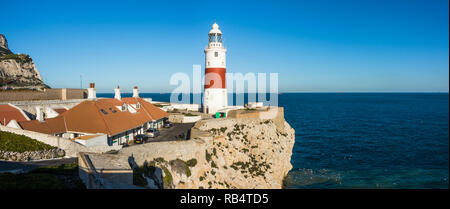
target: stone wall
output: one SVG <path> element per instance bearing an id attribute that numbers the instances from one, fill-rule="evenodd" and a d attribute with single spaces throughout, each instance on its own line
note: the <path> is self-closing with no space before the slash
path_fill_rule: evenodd
<path id="1" fill-rule="evenodd" d="M 57 100 L 78 99 L 82 99 L 87 98 L 87 89 L 71 89 L 61 88 L 59 89 L 46 89 L 43 91 L 0 91 L 0 102 L 17 101 L 23 101 L 44 100 Z"/>
<path id="2" fill-rule="evenodd" d="M 193 116 L 186 116 L 182 114 L 175 114 L 173 113 L 169 115 L 168 120 L 173 123 L 193 123 L 198 121 L 202 119 L 201 115 Z"/>
<path id="3" fill-rule="evenodd" d="M 115 146 L 104 146 L 86 147 L 73 141 L 69 139 L 54 136 L 41 133 L 13 128 L 8 127 L 0 125 L 0 130 L 3 131 L 27 136 L 31 138 L 52 146 L 57 147 L 63 149 L 68 157 L 76 157 L 78 152 L 88 152 L 101 153 L 106 152 L 112 150 L 118 150 L 123 147 L 119 145 Z"/>
<path id="4" fill-rule="evenodd" d="M 17 152 L 5 151 L 0 150 L 0 159 L 11 161 L 19 161 L 24 162 L 34 160 L 38 160 L 51 159 L 63 157 L 65 156 L 65 151 L 59 148 L 55 148 L 55 149 L 46 150 L 34 151 L 21 152 L 21 153 Z"/>

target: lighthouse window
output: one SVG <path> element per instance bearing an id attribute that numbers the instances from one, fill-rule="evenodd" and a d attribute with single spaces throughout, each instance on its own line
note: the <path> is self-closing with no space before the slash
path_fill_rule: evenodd
<path id="1" fill-rule="evenodd" d="M 221 34 L 210 34 L 209 37 L 209 42 L 220 42 L 220 43 L 222 42 L 222 38 Z"/>
<path id="2" fill-rule="evenodd" d="M 215 57 L 218 57 L 218 52 L 213 53 L 215 54 Z"/>

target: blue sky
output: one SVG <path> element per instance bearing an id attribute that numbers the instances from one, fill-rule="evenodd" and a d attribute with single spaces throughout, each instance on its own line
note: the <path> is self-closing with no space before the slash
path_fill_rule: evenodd
<path id="1" fill-rule="evenodd" d="M 80 75 L 83 76 L 83 88 L 87 87 L 89 82 L 95 81 L 98 92 L 112 92 L 116 84 L 129 93 L 134 85 L 140 86 L 141 92 L 170 92 L 176 87 L 169 85 L 170 76 L 177 72 L 192 73 L 192 64 L 204 64 L 204 48 L 207 44 L 207 33 L 215 19 L 224 34 L 224 43 L 227 48 L 227 72 L 279 72 L 279 90 L 283 92 L 449 92 L 449 2 L 445 0 L 423 0 L 383 1 L 379 0 L 349 1 L 340 0 L 328 1 L 190 1 L 29 1 L 2 0 L 0 32 L 6 35 L 9 45 L 13 52 L 30 54 L 47 84 L 53 87 L 80 88 Z"/>

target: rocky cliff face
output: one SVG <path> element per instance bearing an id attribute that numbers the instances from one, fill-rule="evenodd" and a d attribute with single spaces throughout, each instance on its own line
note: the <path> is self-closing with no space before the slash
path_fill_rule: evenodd
<path id="1" fill-rule="evenodd" d="M 0 34 L 0 56 L 2 56 L 4 54 L 11 54 L 13 53 L 9 50 L 6 38 L 3 34 Z"/>
<path id="2" fill-rule="evenodd" d="M 259 188 L 282 188 L 283 179 L 292 167 L 290 162 L 295 138 L 295 132 L 286 121 L 277 120 L 250 119 L 222 119 L 204 120 L 197 122 L 191 132 L 194 139 L 187 141 L 150 143 L 135 147 L 142 150 L 132 149 L 121 149 L 121 153 L 129 156 L 133 155 L 134 159 L 139 166 L 138 173 L 144 175 L 149 188 L 242 188 L 246 189 Z"/>
<path id="3" fill-rule="evenodd" d="M 34 89 L 41 90 L 44 88 L 49 88 L 44 83 L 40 74 L 36 66 L 30 56 L 22 54 L 16 54 L 12 53 L 8 46 L 7 40 L 3 34 L 0 34 L 0 88 L 7 89 Z"/>

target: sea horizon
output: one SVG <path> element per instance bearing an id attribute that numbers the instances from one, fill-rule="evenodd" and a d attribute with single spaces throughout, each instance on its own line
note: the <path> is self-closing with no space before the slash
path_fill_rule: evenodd
<path id="1" fill-rule="evenodd" d="M 295 131 L 295 143 L 291 161 L 293 168 L 286 178 L 284 188 L 448 188 L 449 178 L 448 153 L 449 139 L 449 100 L 448 93 L 420 93 L 286 93 L 278 94 L 278 106 L 283 106 L 285 119 Z M 148 93 L 141 93 L 140 97 L 151 97 L 153 101 L 170 102 L 170 94 Z M 113 98 L 115 94 L 111 93 L 104 94 L 100 93 L 96 96 Z M 121 94 L 127 97 L 127 92 Z"/>

